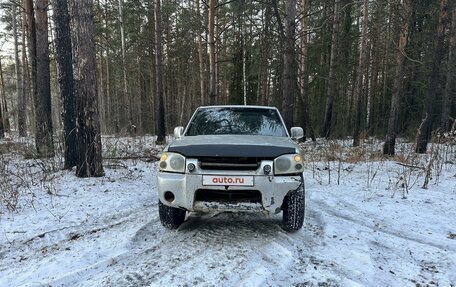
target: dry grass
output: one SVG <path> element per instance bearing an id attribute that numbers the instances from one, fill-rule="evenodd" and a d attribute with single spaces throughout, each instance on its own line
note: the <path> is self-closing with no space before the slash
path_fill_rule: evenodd
<path id="1" fill-rule="evenodd" d="M 7 139 L 0 141 L 0 155 L 12 154 L 25 155 L 28 153 L 29 149 L 27 143 L 23 142 L 17 142 Z"/>
<path id="2" fill-rule="evenodd" d="M 348 178 L 355 168 L 365 176 L 366 194 L 374 184 L 374 180 L 381 174 L 387 176 L 389 183 L 387 189 L 392 190 L 393 196 L 396 191 L 400 190 L 404 198 L 411 189 L 419 183 L 425 189 L 431 182 L 438 185 L 443 170 L 454 170 L 456 161 L 456 142 L 454 138 L 443 140 L 435 136 L 434 141 L 430 143 L 426 154 L 415 154 L 414 149 L 414 144 L 399 138 L 396 144 L 396 153 L 394 157 L 385 156 L 382 151 L 383 141 L 373 138 L 363 141 L 359 147 L 352 147 L 352 141 L 348 139 L 344 140 L 330 140 L 318 139 L 316 143 L 308 142 L 301 145 L 308 171 L 311 170 L 313 178 L 320 184 L 326 183 L 330 184 L 335 183 L 340 184 L 342 180 Z M 388 168 L 384 168 L 387 162 L 396 162 L 397 165 L 387 164 Z"/>

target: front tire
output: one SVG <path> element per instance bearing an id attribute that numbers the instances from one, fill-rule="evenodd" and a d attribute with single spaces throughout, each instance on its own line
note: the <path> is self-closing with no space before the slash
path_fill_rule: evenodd
<path id="1" fill-rule="evenodd" d="M 159 202 L 159 214 L 160 220 L 162 225 L 170 229 L 176 229 L 183 223 L 185 219 L 186 211 L 182 209 L 170 207 L 165 205 L 160 201 Z"/>
<path id="2" fill-rule="evenodd" d="M 292 232 L 298 230 L 302 228 L 304 222 L 305 212 L 305 193 L 304 188 L 302 185 L 298 190 L 289 193 L 284 199 L 282 206 L 283 213 L 282 224 L 282 228 L 286 231 Z"/>

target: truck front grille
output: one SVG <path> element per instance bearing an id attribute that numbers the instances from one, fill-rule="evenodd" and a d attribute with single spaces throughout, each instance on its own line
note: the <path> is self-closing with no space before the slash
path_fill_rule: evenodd
<path id="1" fill-rule="evenodd" d="M 207 170 L 256 170 L 260 167 L 261 160 L 260 158 L 250 157 L 207 157 L 199 159 L 200 168 Z"/>

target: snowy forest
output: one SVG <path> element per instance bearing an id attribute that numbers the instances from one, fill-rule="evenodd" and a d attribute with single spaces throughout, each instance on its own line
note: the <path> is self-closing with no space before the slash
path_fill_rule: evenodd
<path id="1" fill-rule="evenodd" d="M 37 125 L 47 126 L 48 133 L 72 130 L 71 110 L 79 94 L 71 88 L 79 83 L 70 69 L 73 60 L 78 63 L 78 49 L 91 37 L 94 46 L 87 51 L 94 60 L 93 66 L 96 103 L 101 133 L 123 135 L 157 134 L 162 138 L 177 125 L 186 123 L 196 106 L 212 104 L 241 104 L 277 106 L 285 116 L 286 124 L 304 127 L 306 138 L 324 137 L 329 138 L 353 137 L 355 147 L 360 137 L 375 136 L 386 139 L 385 153 L 393 154 L 395 136 L 416 137 L 418 152 L 424 152 L 433 131 L 449 132 L 454 119 L 455 107 L 455 8 L 452 1 L 353 1 L 349 0 L 331 1 L 162 1 L 97 1 L 87 3 L 93 27 L 88 38 L 78 44 L 78 8 L 64 1 L 27 1 L 2 1 L 1 61 L 3 131 L 15 130 L 22 136 L 36 134 Z"/>
<path id="2" fill-rule="evenodd" d="M 456 218 L 456 0 L 63 0 L 0 0 L 0 286 L 58 285 L 69 286 L 455 286 L 456 227 L 450 218 Z M 277 217 L 246 213 L 190 214 L 178 232 L 163 230 L 157 219 L 157 163 L 176 126 L 185 126 L 197 107 L 216 105 L 277 106 L 287 127 L 303 127 L 304 137 L 299 143 L 303 154 L 306 191 L 306 222 L 302 231 L 288 234 L 279 229 Z"/>

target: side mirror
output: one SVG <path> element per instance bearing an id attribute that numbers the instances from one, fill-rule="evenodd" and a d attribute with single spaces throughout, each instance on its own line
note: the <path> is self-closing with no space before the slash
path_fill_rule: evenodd
<path id="1" fill-rule="evenodd" d="M 293 140 L 297 140 L 303 138 L 304 135 L 303 130 L 301 127 L 292 127 L 291 130 L 291 137 Z"/>
<path id="2" fill-rule="evenodd" d="M 177 127 L 175 127 L 174 132 L 174 136 L 177 138 L 179 138 L 183 136 L 184 128 L 185 127 L 179 126 Z"/>

